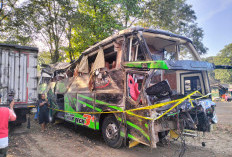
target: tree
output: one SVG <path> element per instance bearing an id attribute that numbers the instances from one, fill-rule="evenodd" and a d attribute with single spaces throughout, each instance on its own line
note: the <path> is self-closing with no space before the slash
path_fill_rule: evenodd
<path id="1" fill-rule="evenodd" d="M 62 0 L 34 0 L 32 1 L 28 1 L 28 4 L 23 9 L 27 11 L 27 15 L 28 21 L 32 22 L 31 23 L 30 28 L 32 29 L 34 34 L 36 34 L 37 38 L 41 38 L 44 43 L 46 44 L 50 54 L 52 62 L 54 63 L 60 60 L 61 57 L 60 50 L 62 43 L 62 39 L 64 36 L 64 34 L 66 26 L 66 20 L 62 15 Z"/>
<path id="2" fill-rule="evenodd" d="M 113 13 L 114 6 L 114 2 L 106 0 L 97 0 L 99 1 L 91 0 L 79 0 L 78 3 L 78 10 L 79 12 L 78 21 L 73 29 L 74 35 L 72 40 L 73 46 L 74 44 L 75 53 L 77 56 L 87 48 L 95 43 L 100 41 L 104 39 L 110 35 L 116 30 L 120 30 L 122 28 L 122 24 L 117 20 Z"/>
<path id="3" fill-rule="evenodd" d="M 207 50 L 207 48 L 203 45 L 202 41 L 203 37 L 203 30 L 197 26 L 195 13 L 191 5 L 186 4 L 186 0 L 149 0 L 145 2 L 144 9 L 145 7 L 142 18 L 137 22 L 137 25 L 140 25 L 144 27 L 154 27 L 160 29 L 168 30 L 174 33 L 176 33 L 191 38 L 197 50 L 200 54 L 205 54 Z"/>
<path id="4" fill-rule="evenodd" d="M 213 59 L 213 63 L 216 65 L 228 65 L 232 66 L 232 43 L 230 44 L 225 46 Z M 224 83 L 232 83 L 232 70 L 230 69 L 219 69 L 215 70 L 215 78 L 219 80 Z"/>
<path id="5" fill-rule="evenodd" d="M 39 41 L 43 43 L 42 50 L 47 51 L 50 55 L 52 64 L 58 61 L 73 61 L 87 48 L 95 43 L 100 41 L 111 35 L 116 31 L 135 25 L 165 29 L 188 37 L 192 39 L 198 51 L 202 54 L 206 53 L 207 48 L 202 44 L 203 30 L 197 26 L 195 13 L 190 5 L 186 4 L 186 0 L 101 0 L 32 0 L 34 1 L 24 0 L 24 3 L 20 5 L 14 5 L 18 0 L 1 0 L 2 3 L 0 11 L 0 15 L 8 15 L 1 20 L 0 27 L 2 30 L 0 33 L 2 40 L 9 43 L 13 43 L 30 46 Z M 5 3 L 10 4 L 8 7 Z M 37 47 L 41 47 L 40 43 Z"/>
<path id="6" fill-rule="evenodd" d="M 143 7 L 142 7 L 144 4 L 142 0 L 115 0 L 114 3 L 114 12 L 117 16 L 118 21 L 119 21 L 123 24 L 124 28 L 131 27 L 137 20 L 141 18 L 143 10 Z M 129 23 L 130 21 L 130 25 Z"/>
<path id="7" fill-rule="evenodd" d="M 20 7 L 14 7 L 14 11 L 12 11 L 10 16 L 6 17 L 8 18 L 4 20 L 4 26 L 2 26 L 3 32 L 2 30 L 1 35 L 3 38 L 5 43 L 8 43 L 21 45 L 30 46 L 34 46 L 34 44 L 32 38 L 32 32 L 30 26 L 31 25 L 29 21 L 27 20 L 27 16 L 28 12 L 24 10 Z"/>
<path id="8" fill-rule="evenodd" d="M 61 15 L 66 21 L 65 32 L 65 36 L 68 42 L 68 46 L 64 45 L 60 48 L 66 52 L 67 56 L 66 58 L 69 58 L 69 61 L 71 61 L 75 60 L 74 47 L 72 43 L 73 34 L 72 31 L 75 25 L 75 24 L 79 22 L 79 16 L 80 14 L 78 10 L 78 3 L 74 0 L 67 0 L 63 1 L 60 1 L 61 7 L 62 5 L 61 10 L 62 14 Z"/>
<path id="9" fill-rule="evenodd" d="M 27 29 L 23 12 L 23 10 L 24 9 L 20 8 L 20 4 L 19 0 L 1 0 L 0 5 L 0 30 L 1 42 L 14 44 L 25 45 L 32 45 L 31 42 L 30 31 Z"/>
<path id="10" fill-rule="evenodd" d="M 11 16 L 12 12 L 14 12 L 14 10 L 15 6 L 18 1 L 19 0 L 1 0 L 0 3 L 0 25 L 1 27 L 4 21 L 5 19 L 6 21 L 7 17 Z"/>

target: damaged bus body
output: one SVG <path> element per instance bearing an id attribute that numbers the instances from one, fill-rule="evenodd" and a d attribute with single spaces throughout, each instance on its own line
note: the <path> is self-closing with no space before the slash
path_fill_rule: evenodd
<path id="1" fill-rule="evenodd" d="M 207 62 L 202 62 L 191 41 L 187 38 L 167 32 L 158 30 L 137 27 L 124 30 L 98 43 L 84 51 L 80 57 L 74 63 L 56 68 L 47 67 L 41 71 L 50 77 L 45 79 L 41 78 L 39 93 L 46 93 L 51 104 L 50 119 L 60 118 L 78 125 L 85 126 L 96 130 L 100 130 L 106 143 L 114 149 L 126 144 L 129 139 L 129 144 L 140 143 L 156 148 L 156 143 L 160 141 L 170 132 L 171 137 L 176 138 L 182 134 L 185 129 L 201 131 L 210 131 L 210 124 L 216 123 L 214 107 L 215 105 L 210 98 L 210 87 L 207 72 L 209 70 L 214 70 L 214 66 Z"/>

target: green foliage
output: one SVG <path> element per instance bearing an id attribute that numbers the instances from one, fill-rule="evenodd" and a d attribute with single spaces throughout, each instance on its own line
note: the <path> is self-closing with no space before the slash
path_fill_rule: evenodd
<path id="1" fill-rule="evenodd" d="M 15 6 L 18 1 L 19 0 L 1 0 L 0 3 L 0 27 L 4 27 L 3 26 L 9 17 L 10 16 L 14 13 Z"/>
<path id="2" fill-rule="evenodd" d="M 147 0 L 144 8 L 143 18 L 140 19 L 137 23 L 137 25 L 140 25 L 144 27 L 154 27 L 160 29 L 166 30 L 191 38 L 197 50 L 200 54 L 205 54 L 207 50 L 207 48 L 203 45 L 202 41 L 203 37 L 203 30 L 197 26 L 195 13 L 191 5 L 186 4 L 186 0 Z"/>
<path id="3" fill-rule="evenodd" d="M 112 35 L 113 31 L 118 30 L 122 28 L 122 26 L 117 20 L 115 16 L 111 14 L 114 5 L 111 1 L 103 0 L 96 1 L 94 0 L 79 0 L 79 8 L 78 8 L 80 13 L 78 19 L 79 17 L 79 20 L 76 24 L 73 30 L 74 33 L 73 36 L 72 42 L 74 46 L 74 49 L 75 55 L 79 55 L 82 52 L 87 48 L 95 43 L 100 41 L 111 35 Z"/>
<path id="4" fill-rule="evenodd" d="M 122 23 L 125 28 L 130 27 L 132 26 L 134 22 L 142 17 L 142 15 L 144 8 L 143 9 L 144 4 L 143 0 L 115 0 L 114 3 L 115 3 L 114 7 L 114 11 L 116 15 L 118 20 Z M 133 19 L 132 20 L 132 21 L 129 20 Z M 129 23 L 130 21 L 130 25 Z"/>
<path id="5" fill-rule="evenodd" d="M 29 46 L 34 46 L 34 44 L 32 42 L 31 36 L 31 32 L 28 28 L 27 25 L 28 25 L 26 20 L 25 17 L 25 11 L 20 7 L 18 3 L 20 1 L 16 0 L 2 0 L 1 6 L 0 9 L 0 28 L 1 42 L 12 44 L 24 45 Z"/>
<path id="6" fill-rule="evenodd" d="M 53 63 L 60 61 L 70 62 L 78 58 L 83 51 L 93 44 L 102 40 L 111 35 L 116 31 L 135 25 L 146 27 L 153 27 L 168 30 L 188 37 L 192 39 L 199 53 L 202 54 L 206 53 L 207 49 L 202 43 L 203 34 L 203 30 L 197 26 L 195 13 L 192 9 L 191 5 L 186 4 L 186 0 L 103 0 L 32 0 L 34 1 L 24 0 L 24 2 L 19 5 L 13 5 L 20 0 L 9 0 L 7 1 L 8 6 L 3 8 L 0 12 L 1 15 L 6 15 L 2 21 L 0 17 L 0 24 L 2 41 L 10 43 L 33 46 L 35 42 L 42 42 L 44 46 L 39 49 L 47 52 L 46 57 L 50 56 L 50 62 Z M 41 54 L 40 57 L 45 57 Z"/>
<path id="7" fill-rule="evenodd" d="M 26 16 L 30 22 L 30 26 L 37 38 L 39 38 L 46 44 L 49 51 L 52 63 L 56 63 L 62 59 L 62 54 L 60 51 L 62 38 L 63 38 L 66 26 L 66 19 L 64 16 L 62 6 L 64 4 L 62 0 L 49 0 L 51 1 L 43 0 L 35 0 L 31 1 L 27 1 L 29 2 L 24 6 L 24 10 L 28 12 L 27 16 Z"/>
<path id="8" fill-rule="evenodd" d="M 39 65 L 44 64 L 50 64 L 51 62 L 50 54 L 48 52 L 44 51 L 45 52 L 40 52 L 38 55 L 38 59 L 39 57 L 38 62 Z"/>
<path id="9" fill-rule="evenodd" d="M 227 45 L 215 56 L 209 57 L 204 60 L 207 61 L 216 65 L 227 65 L 232 66 L 232 43 L 228 45 Z M 210 76 L 221 81 L 223 83 L 232 83 L 232 70 L 230 69 L 218 69 L 210 73 Z"/>
<path id="10" fill-rule="evenodd" d="M 38 64 L 37 68 L 38 66 L 38 71 L 42 70 L 41 69 L 41 65 L 44 64 L 50 64 L 52 62 L 51 59 L 50 54 L 49 53 L 44 51 L 45 52 L 40 52 L 38 55 Z"/>
<path id="11" fill-rule="evenodd" d="M 225 46 L 224 49 L 221 50 L 219 54 L 217 54 L 217 55 L 214 59 L 214 64 L 217 65 L 228 65 L 232 66 L 232 43 L 230 44 Z M 232 83 L 232 71 L 231 69 L 227 69 L 223 70 L 217 69 L 219 70 L 215 70 L 215 78 L 220 80 L 221 82 L 228 83 Z"/>

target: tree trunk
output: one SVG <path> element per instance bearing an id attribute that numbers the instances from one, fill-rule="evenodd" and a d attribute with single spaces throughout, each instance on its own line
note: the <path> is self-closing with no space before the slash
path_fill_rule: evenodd
<path id="1" fill-rule="evenodd" d="M 73 55 L 74 57 L 73 53 L 71 39 L 71 29 L 72 31 L 71 23 L 69 23 L 69 28 L 68 32 L 69 30 L 68 34 L 69 46 L 69 50 L 68 48 L 70 60 L 72 63 L 73 59 Z"/>

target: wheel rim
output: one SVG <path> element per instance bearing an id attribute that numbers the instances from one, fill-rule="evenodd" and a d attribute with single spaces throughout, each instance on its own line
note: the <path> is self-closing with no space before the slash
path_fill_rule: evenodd
<path id="1" fill-rule="evenodd" d="M 118 128 L 116 124 L 115 123 L 111 123 L 107 126 L 106 131 L 106 137 L 111 140 L 113 140 L 117 138 L 118 136 Z"/>

